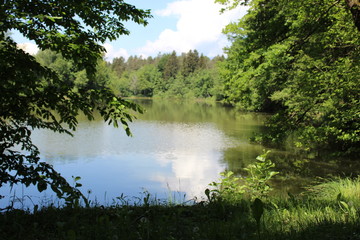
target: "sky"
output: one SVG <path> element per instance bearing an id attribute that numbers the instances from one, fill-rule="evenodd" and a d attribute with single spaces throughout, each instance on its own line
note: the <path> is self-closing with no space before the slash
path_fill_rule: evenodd
<path id="1" fill-rule="evenodd" d="M 148 20 L 149 24 L 145 27 L 129 22 L 124 24 L 130 31 L 130 35 L 124 35 L 112 42 L 105 42 L 104 45 L 107 51 L 105 59 L 110 62 L 116 57 L 122 56 L 126 59 L 132 55 L 142 56 L 144 58 L 151 56 L 155 56 L 161 53 L 169 53 L 174 50 L 179 54 L 195 49 L 206 56 L 211 57 L 223 54 L 223 48 L 229 45 L 226 36 L 222 34 L 222 30 L 228 23 L 239 20 L 246 12 L 246 8 L 242 7 L 220 14 L 221 5 L 214 3 L 214 0 L 158 0 L 154 1 L 144 0 L 129 0 L 124 1 L 141 9 L 151 9 L 152 18 Z M 14 34 L 14 39 L 18 42 L 20 47 L 32 54 L 36 53 L 37 49 L 35 44 L 22 37 L 18 34 Z"/>

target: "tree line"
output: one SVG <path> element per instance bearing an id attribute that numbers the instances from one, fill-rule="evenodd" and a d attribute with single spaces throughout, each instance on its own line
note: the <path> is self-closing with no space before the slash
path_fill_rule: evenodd
<path id="1" fill-rule="evenodd" d="M 218 71 L 218 63 L 224 60 L 224 56 L 218 56 L 211 59 L 195 50 L 191 50 L 186 53 L 182 53 L 179 55 L 174 51 L 171 53 L 160 54 L 154 58 L 150 57 L 144 60 L 140 57 L 134 56 L 129 57 L 126 62 L 123 57 L 115 58 L 110 65 L 111 69 L 115 72 L 118 78 L 117 82 L 113 82 L 112 88 L 123 96 L 167 97 L 170 98 L 206 98 L 218 95 L 216 89 L 220 85 L 220 81 Z"/>
<path id="2" fill-rule="evenodd" d="M 37 53 L 36 58 L 41 64 L 54 70 L 65 80 L 74 85 L 75 88 L 84 87 L 108 87 L 116 94 L 123 97 L 129 97 L 133 96 L 148 97 L 181 98 L 210 98 L 208 97 L 220 98 L 218 90 L 222 85 L 219 74 L 219 64 L 225 60 L 224 56 L 217 56 L 211 59 L 195 50 L 190 50 L 186 53 L 182 53 L 178 56 L 175 50 L 170 53 L 159 54 L 155 57 L 142 58 L 141 56 L 131 56 L 127 59 L 120 57 L 114 58 L 112 62 L 107 62 L 103 59 L 98 60 L 96 70 L 96 76 L 90 81 L 87 77 L 85 70 L 79 71 L 75 71 L 73 62 L 64 59 L 61 54 L 46 50 Z"/>

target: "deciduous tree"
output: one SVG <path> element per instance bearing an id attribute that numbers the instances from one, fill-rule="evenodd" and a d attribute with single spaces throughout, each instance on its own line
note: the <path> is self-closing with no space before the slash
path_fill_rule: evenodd
<path id="1" fill-rule="evenodd" d="M 1 2 L 0 7 L 0 144 L 0 187 L 7 183 L 12 184 L 21 183 L 27 186 L 31 184 L 37 185 L 38 191 L 44 191 L 49 184 L 59 197 L 66 197 L 70 201 L 80 196 L 80 192 L 70 186 L 51 165 L 41 161 L 38 148 L 31 142 L 31 131 L 36 128 L 43 128 L 52 130 L 56 132 L 72 134 L 71 131 L 76 129 L 77 123 L 76 116 L 82 111 L 91 121 L 94 111 L 98 111 L 104 119 L 115 126 L 123 125 L 126 131 L 130 135 L 127 122 L 132 120 L 132 111 L 141 111 L 139 106 L 118 97 L 105 87 L 86 84 L 75 91 L 73 82 L 58 72 L 39 63 L 36 58 L 17 48 L 17 43 L 8 36 L 8 32 L 15 30 L 27 38 L 34 41 L 41 50 L 49 49 L 62 55 L 66 59 L 71 60 L 75 71 L 85 70 L 87 78 L 91 81 L 96 78 L 96 65 L 105 50 L 101 44 L 108 40 L 114 40 L 120 36 L 129 33 L 123 22 L 130 21 L 143 25 L 147 24 L 146 18 L 151 17 L 149 10 L 142 10 L 121 0 L 106 1 L 102 0 L 87 1 L 83 0 L 72 1 L 62 0 L 55 1 L 49 0 L 10 0 Z"/>
<path id="2" fill-rule="evenodd" d="M 344 1 L 337 0 L 329 1 L 311 0 L 297 1 L 275 0 L 254 0 L 249 2 L 249 13 L 238 22 L 230 25 L 225 29 L 232 41 L 231 47 L 227 50 L 228 58 L 223 73 L 225 80 L 225 89 L 224 94 L 228 102 L 246 110 L 274 112 L 269 124 L 270 135 L 259 137 L 258 141 L 275 142 L 280 142 L 291 135 L 295 141 L 295 145 L 304 149 L 324 149 L 346 153 L 359 153 L 360 133 L 360 126 L 357 120 L 360 115 L 360 107 L 359 96 L 360 35 L 352 21 L 353 15 L 349 14 L 348 4 Z M 246 1 L 236 1 L 218 0 L 231 8 Z"/>

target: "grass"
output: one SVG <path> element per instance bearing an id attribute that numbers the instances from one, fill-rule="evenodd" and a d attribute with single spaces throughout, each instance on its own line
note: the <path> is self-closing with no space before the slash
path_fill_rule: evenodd
<path id="1" fill-rule="evenodd" d="M 154 239 L 158 240 L 189 239 L 212 239 L 221 240 L 244 239 L 248 240 L 271 239 L 311 240 L 316 239 L 351 240 L 360 240 L 360 178 L 354 179 L 338 179 L 321 183 L 309 189 L 301 195 L 284 197 L 266 197 L 262 199 L 264 209 L 258 226 L 254 216 L 253 200 L 245 197 L 237 202 L 229 204 L 226 200 L 208 201 L 191 204 L 168 204 L 164 202 L 151 200 L 149 194 L 142 204 L 137 206 L 126 204 L 106 207 L 102 206 L 80 207 L 75 208 L 50 206 L 32 211 L 14 209 L 0 214 L 0 239 L 4 240 L 17 239 L 100 239 Z"/>

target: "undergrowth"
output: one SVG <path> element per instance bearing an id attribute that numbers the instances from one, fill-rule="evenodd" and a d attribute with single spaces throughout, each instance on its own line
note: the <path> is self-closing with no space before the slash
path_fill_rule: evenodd
<path id="1" fill-rule="evenodd" d="M 264 153 L 253 165 L 248 167 L 252 172 L 246 177 L 236 176 L 232 173 L 223 173 L 219 182 L 210 184 L 210 188 L 205 191 L 208 199 L 200 202 L 171 204 L 157 200 L 148 193 L 141 199 L 141 204 L 134 205 L 122 200 L 120 204 L 105 207 L 99 205 L 91 206 L 78 206 L 58 207 L 50 206 L 28 210 L 20 210 L 14 209 L 0 213 L 0 239 L 4 240 L 19 239 L 67 239 L 71 240 L 80 239 L 112 239 L 154 239 L 159 240 L 190 239 L 229 240 L 242 239 L 247 240 L 272 239 L 311 240 L 315 239 L 348 240 L 360 240 L 360 178 L 348 179 L 336 179 L 324 181 L 308 189 L 304 193 L 295 196 L 279 197 L 268 195 L 272 188 L 268 182 L 277 173 L 272 170 L 274 166 Z M 255 190 L 250 188 L 254 185 L 258 186 Z"/>

